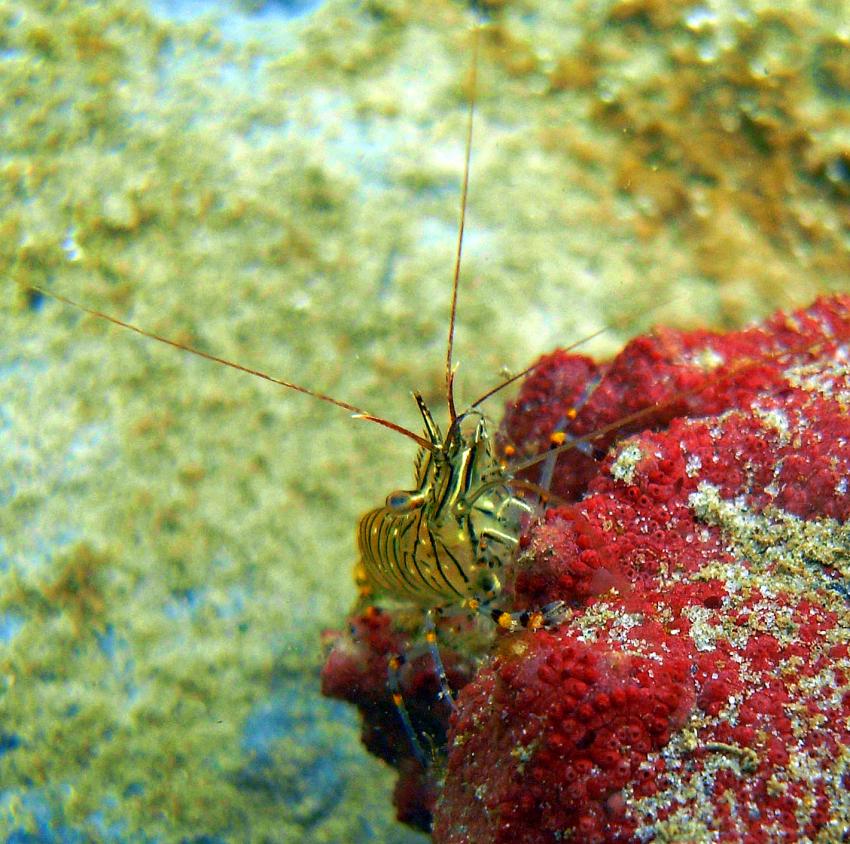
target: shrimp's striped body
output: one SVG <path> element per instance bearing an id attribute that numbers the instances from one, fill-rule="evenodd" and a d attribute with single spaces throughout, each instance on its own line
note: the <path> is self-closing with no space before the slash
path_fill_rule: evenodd
<path id="1" fill-rule="evenodd" d="M 483 415 L 474 410 L 456 417 L 444 439 L 420 396 L 416 396 L 433 450 L 420 452 L 416 462 L 415 489 L 390 493 L 384 506 L 366 513 L 359 522 L 358 533 L 360 561 L 355 574 L 363 596 L 400 598 L 424 608 L 473 601 L 489 601 L 501 592 L 503 570 L 517 546 L 523 518 L 533 511 L 527 502 L 513 494 L 509 476 L 495 454 Z"/>

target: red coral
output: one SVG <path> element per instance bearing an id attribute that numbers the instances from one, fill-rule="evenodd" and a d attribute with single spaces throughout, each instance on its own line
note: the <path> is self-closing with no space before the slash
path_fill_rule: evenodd
<path id="1" fill-rule="evenodd" d="M 667 637 L 639 653 L 609 643 L 585 644 L 572 630 L 514 636 L 499 655 L 462 693 L 434 835 L 438 841 L 549 842 L 573 832 L 582 841 L 624 840 L 634 831 L 634 821 L 627 812 L 622 789 L 636 777 L 650 754 L 667 744 L 671 731 L 683 725 L 695 698 L 690 674 L 691 648 L 687 640 Z"/>
<path id="2" fill-rule="evenodd" d="M 555 600 L 562 600 L 568 603 L 582 601 L 589 596 L 606 592 L 614 585 L 625 586 L 625 580 L 619 573 L 615 557 L 608 552 L 605 535 L 596 524 L 571 507 L 547 510 L 541 522 L 530 534 L 527 550 L 511 573 L 516 609 L 536 608 Z"/>
<path id="3" fill-rule="evenodd" d="M 770 396 L 781 401 L 789 386 L 786 373 L 790 363 L 802 370 L 799 377 L 805 377 L 805 365 L 817 366 L 834 356 L 849 333 L 847 296 L 820 299 L 809 311 L 800 311 L 790 317 L 780 313 L 762 325 L 727 335 L 705 331 L 681 332 L 666 330 L 632 340 L 609 366 L 589 373 L 585 385 L 574 383 L 576 369 L 586 368 L 585 358 L 558 352 L 543 359 L 540 376 L 535 369 L 516 400 L 507 407 L 503 428 L 519 455 L 537 454 L 550 447 L 549 436 L 558 429 L 572 439 L 592 437 L 587 443 L 560 456 L 552 491 L 572 500 L 582 495 L 589 481 L 598 475 L 590 463 L 590 452 L 604 452 L 614 440 L 628 434 L 668 425 L 675 418 L 717 415 L 734 407 L 749 410 L 756 396 Z M 540 393 L 549 385 L 556 385 L 555 399 L 547 403 Z M 846 413 L 838 403 L 831 406 L 837 425 Z M 571 421 L 567 412 L 570 407 L 579 408 Z M 557 368 L 563 368 L 567 374 L 562 380 L 557 377 Z M 830 447 L 822 443 L 821 454 Z"/>
<path id="4" fill-rule="evenodd" d="M 838 840 L 850 821 L 850 804 L 841 762 L 850 752 L 850 585 L 846 583 L 850 502 L 850 371 L 850 296 L 834 296 L 792 316 L 777 315 L 763 325 L 732 334 L 661 332 L 635 340 L 607 367 L 559 351 L 536 370 L 508 410 L 503 435 L 520 457 L 547 450 L 554 430 L 579 440 L 602 428 L 591 449 L 578 447 L 559 455 L 552 487 L 569 501 L 531 525 L 508 577 L 504 600 L 510 608 L 534 608 L 558 599 L 570 606 L 570 618 L 556 631 L 498 635 L 493 652 L 461 692 L 455 721 L 449 725 L 423 661 L 419 685 L 406 681 L 418 723 L 448 739 L 447 771 L 436 807 L 434 837 L 436 842 L 526 842 L 647 840 L 686 822 L 721 841 Z M 326 691 L 353 700 L 393 738 L 377 750 L 392 763 L 410 765 L 382 688 L 387 650 L 406 646 L 389 621 L 368 619 L 365 630 L 355 625 L 356 648 L 332 654 L 325 671 Z M 457 689 L 469 678 L 456 655 L 448 654 Z M 462 654 L 470 649 L 446 630 Z"/>

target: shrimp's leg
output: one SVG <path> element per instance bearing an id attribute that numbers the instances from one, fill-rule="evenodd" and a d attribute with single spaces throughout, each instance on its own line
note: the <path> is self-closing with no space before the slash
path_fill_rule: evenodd
<path id="1" fill-rule="evenodd" d="M 387 671 L 387 682 L 393 703 L 397 711 L 414 756 L 423 768 L 428 767 L 429 758 L 415 729 L 401 690 L 400 677 L 401 669 L 405 662 L 405 657 L 401 654 L 396 654 L 389 657 Z M 445 670 L 437 641 L 435 616 L 437 611 L 432 608 L 426 611 L 423 629 L 424 640 L 433 664 L 439 686 L 438 699 L 445 701 L 452 713 L 457 709 L 454 698 Z"/>
<path id="2" fill-rule="evenodd" d="M 423 768 L 428 768 L 428 759 L 411 721 L 410 715 L 401 692 L 399 678 L 401 668 L 405 661 L 402 655 L 398 654 L 390 656 L 388 662 L 387 681 L 393 703 L 397 711 L 415 758 Z"/>
<path id="3" fill-rule="evenodd" d="M 601 379 L 597 377 L 591 380 L 586 386 L 580 398 L 569 410 L 566 416 L 561 418 L 555 427 L 555 431 L 551 437 L 552 447 L 560 446 L 575 439 L 566 429 L 570 423 L 582 409 L 598 387 Z M 548 492 L 550 488 L 559 453 L 550 454 L 542 463 L 538 480 L 538 485 L 544 490 Z M 575 448 L 588 456 L 592 456 L 592 448 L 590 442 L 579 442 Z"/>
<path id="4" fill-rule="evenodd" d="M 424 638 L 433 662 L 440 689 L 438 697 L 446 702 L 450 710 L 454 712 L 456 708 L 453 694 L 448 681 L 437 641 L 435 616 L 436 612 L 434 609 L 428 609 L 425 614 L 424 631 Z"/>
<path id="5" fill-rule="evenodd" d="M 504 630 L 512 632 L 522 629 L 527 629 L 533 631 L 556 628 L 566 621 L 571 612 L 565 601 L 558 600 L 551 602 L 538 609 L 511 612 L 494 607 L 491 601 L 479 601 L 474 599 L 467 602 L 466 606 L 474 612 L 487 617 Z"/>

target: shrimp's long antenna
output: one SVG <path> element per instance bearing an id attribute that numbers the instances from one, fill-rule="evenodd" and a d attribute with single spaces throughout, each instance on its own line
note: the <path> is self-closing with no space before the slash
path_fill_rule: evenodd
<path id="1" fill-rule="evenodd" d="M 455 423 L 457 416 L 453 392 L 454 369 L 452 361 L 459 281 L 469 182 L 473 129 L 476 97 L 480 26 L 476 25 L 473 30 L 473 48 L 470 84 L 471 89 L 468 112 L 464 170 L 461 196 L 459 228 L 454 269 L 446 361 L 446 380 L 447 400 L 451 424 Z"/>
<path id="2" fill-rule="evenodd" d="M 228 367 L 334 405 L 352 413 L 353 417 L 377 424 L 409 438 L 428 451 L 434 451 L 433 443 L 398 424 L 370 413 L 349 403 L 221 357 L 203 351 L 191 346 L 153 332 L 77 302 L 57 293 L 35 285 L 29 285 L 29 289 L 93 316 L 134 332 L 140 335 L 202 358 Z"/>

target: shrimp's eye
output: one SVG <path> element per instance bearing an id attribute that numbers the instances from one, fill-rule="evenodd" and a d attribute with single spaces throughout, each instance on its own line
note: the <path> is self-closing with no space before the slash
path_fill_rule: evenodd
<path id="1" fill-rule="evenodd" d="M 419 499 L 415 497 L 410 492 L 402 490 L 397 490 L 389 494 L 386 499 L 386 506 L 391 509 L 397 511 L 406 511 L 412 509 L 418 503 Z"/>
<path id="2" fill-rule="evenodd" d="M 493 572 L 485 571 L 480 574 L 478 580 L 478 588 L 484 593 L 491 594 L 500 590 L 501 585 L 499 580 Z"/>

